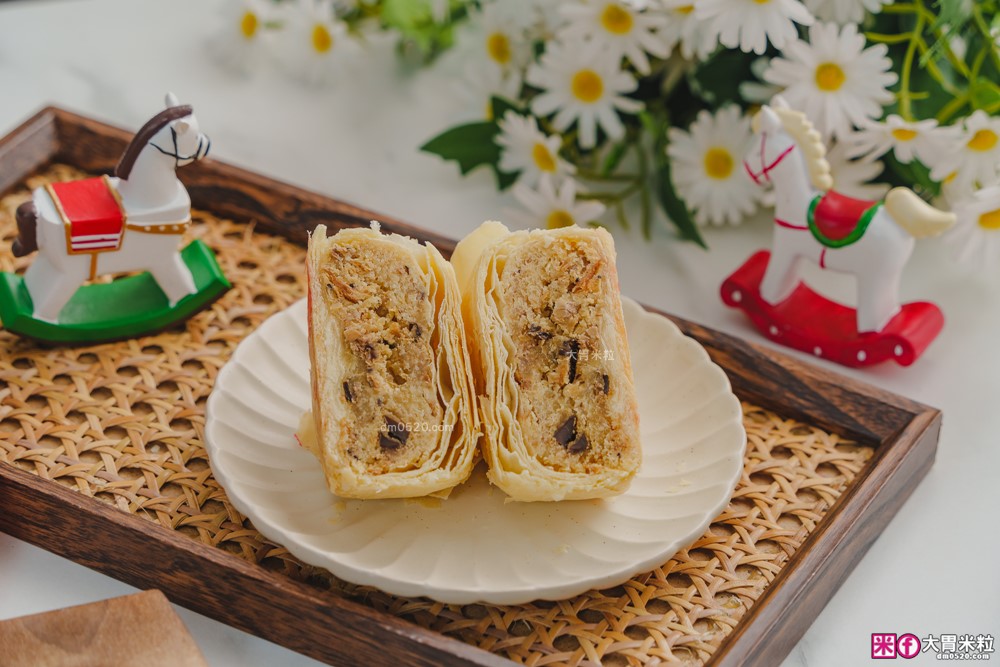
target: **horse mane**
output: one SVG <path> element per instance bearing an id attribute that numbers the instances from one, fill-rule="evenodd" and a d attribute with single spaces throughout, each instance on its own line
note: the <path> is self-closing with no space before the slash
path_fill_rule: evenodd
<path id="1" fill-rule="evenodd" d="M 826 157 L 826 148 L 821 136 L 805 113 L 790 108 L 771 106 L 771 110 L 779 117 L 785 130 L 802 150 L 806 159 L 806 163 L 813 186 L 822 191 L 829 191 L 833 186 L 833 182 L 830 165 Z M 759 129 L 759 114 L 754 120 L 754 131 Z"/>
<path id="2" fill-rule="evenodd" d="M 169 123 L 192 114 L 194 109 L 189 105 L 180 105 L 167 108 L 154 116 L 143 125 L 126 148 L 115 169 L 114 175 L 124 180 L 128 179 L 132 169 L 140 153 L 158 132 Z"/>

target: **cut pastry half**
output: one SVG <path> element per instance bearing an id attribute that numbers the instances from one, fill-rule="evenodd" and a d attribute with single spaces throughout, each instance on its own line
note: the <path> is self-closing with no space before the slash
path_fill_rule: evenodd
<path id="1" fill-rule="evenodd" d="M 344 498 L 397 498 L 444 494 L 468 478 L 476 460 L 478 429 L 469 356 L 461 319 L 460 294 L 452 267 L 433 246 L 403 236 L 381 234 L 375 222 L 370 229 L 348 229 L 328 238 L 325 226 L 319 225 L 310 237 L 308 255 L 309 321 L 312 397 L 312 411 L 304 416 L 298 437 L 321 461 L 331 492 Z"/>
<path id="2" fill-rule="evenodd" d="M 489 466 L 489 479 L 516 501 L 551 501 L 605 497 L 624 492 L 641 463 L 637 407 L 619 290 L 612 236 L 602 229 L 568 228 L 511 232 L 499 222 L 487 222 L 457 245 L 452 259 L 463 295 L 463 315 L 469 339 L 484 436 L 482 449 Z"/>

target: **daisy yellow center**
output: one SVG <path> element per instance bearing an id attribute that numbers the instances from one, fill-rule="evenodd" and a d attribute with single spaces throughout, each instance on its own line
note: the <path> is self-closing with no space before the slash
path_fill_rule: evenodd
<path id="1" fill-rule="evenodd" d="M 819 65 L 816 70 L 815 75 L 816 84 L 820 90 L 827 92 L 834 92 L 840 89 L 846 81 L 846 75 L 843 70 L 837 63 L 827 62 Z"/>
<path id="2" fill-rule="evenodd" d="M 512 58 L 512 53 L 509 40 L 507 36 L 500 32 L 496 32 L 489 35 L 486 42 L 486 46 L 489 57 L 499 64 L 504 65 L 508 64 Z"/>
<path id="3" fill-rule="evenodd" d="M 988 151 L 994 148 L 998 142 L 998 137 L 996 133 L 989 129 L 982 129 L 977 131 L 967 145 L 972 150 L 983 152 Z"/>
<path id="4" fill-rule="evenodd" d="M 570 213 L 564 210 L 558 209 L 553 211 L 547 216 L 546 223 L 548 228 L 552 229 L 566 227 L 574 225 L 575 221 Z"/>
<path id="5" fill-rule="evenodd" d="M 572 79 L 571 86 L 573 95 L 579 100 L 586 103 L 593 103 L 602 98 L 604 86 L 603 81 L 597 73 L 589 69 L 584 69 L 575 73 Z"/>
<path id="6" fill-rule="evenodd" d="M 1000 231 L 1000 209 L 996 209 L 985 213 L 979 216 L 978 223 L 984 229 L 992 231 Z"/>
<path id="7" fill-rule="evenodd" d="M 723 148 L 714 147 L 705 152 L 704 163 L 705 172 L 712 178 L 719 180 L 726 180 L 731 174 L 734 167 L 734 161 L 729 151 Z"/>
<path id="8" fill-rule="evenodd" d="M 771 1 L 769 0 L 753 0 L 758 4 L 766 4 Z"/>
<path id="9" fill-rule="evenodd" d="M 243 15 L 240 22 L 240 31 L 244 38 L 248 40 L 252 39 L 255 35 L 257 31 L 259 22 L 256 14 L 250 11 L 246 11 Z"/>
<path id="10" fill-rule="evenodd" d="M 616 3 L 608 3 L 602 13 L 600 19 L 602 25 L 608 32 L 621 35 L 627 34 L 632 30 L 633 24 L 633 18 L 631 14 Z"/>
<path id="11" fill-rule="evenodd" d="M 689 5 L 685 5 L 677 8 L 674 11 L 682 15 L 688 15 L 694 11 L 694 5 L 693 4 Z"/>
<path id="12" fill-rule="evenodd" d="M 317 53 L 326 53 L 333 47 L 333 38 L 328 29 L 323 24 L 316 24 L 313 29 L 311 37 L 312 46 Z"/>
<path id="13" fill-rule="evenodd" d="M 907 128 L 896 128 L 891 131 L 892 137 L 901 142 L 908 142 L 913 140 L 918 136 L 918 132 Z"/>
<path id="14" fill-rule="evenodd" d="M 532 157 L 535 164 L 541 172 L 556 172 L 556 161 L 547 147 L 542 142 L 536 142 L 532 149 Z"/>

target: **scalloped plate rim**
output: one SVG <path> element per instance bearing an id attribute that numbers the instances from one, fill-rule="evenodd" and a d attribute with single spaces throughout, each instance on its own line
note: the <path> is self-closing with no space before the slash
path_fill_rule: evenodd
<path id="1" fill-rule="evenodd" d="M 330 554 L 302 541 L 281 526 L 263 518 L 251 498 L 243 498 L 241 485 L 230 476 L 225 466 L 214 465 L 215 452 L 226 453 L 213 442 L 214 423 L 213 406 L 226 393 L 232 394 L 233 390 L 227 387 L 227 392 L 211 392 L 206 405 L 205 444 L 213 472 L 233 506 L 248 518 L 261 534 L 283 546 L 293 555 L 308 564 L 326 569 L 339 578 L 352 584 L 373 586 L 391 594 L 408 597 L 427 597 L 447 604 L 521 604 L 536 600 L 562 600 L 591 590 L 619 585 L 670 560 L 678 551 L 702 535 L 712 522 L 728 505 L 742 473 L 746 444 L 746 435 L 742 420 L 742 408 L 724 371 L 712 361 L 703 346 L 685 334 L 668 318 L 646 310 L 634 300 L 623 296 L 622 302 L 627 321 L 630 314 L 637 316 L 648 326 L 660 327 L 665 335 L 678 339 L 685 348 L 696 350 L 705 372 L 721 375 L 725 393 L 734 406 L 740 441 L 739 447 L 725 457 L 737 462 L 729 476 L 704 487 L 725 483 L 728 490 L 712 507 L 703 509 L 703 518 L 695 528 L 667 543 L 655 554 L 640 561 L 633 561 L 609 572 L 543 587 L 533 584 L 493 586 L 428 587 L 425 583 L 383 576 L 380 572 L 400 560 L 393 560 L 389 566 L 374 570 L 363 569 L 331 558 Z M 216 378 L 216 386 L 225 386 L 225 379 L 237 364 L 249 369 L 242 359 L 254 343 L 246 344 L 257 334 L 256 330 L 240 343 Z M 259 329 L 266 327 L 274 318 L 295 316 L 297 309 L 304 309 L 305 299 L 300 299 L 264 322 Z M 633 368 L 638 367 L 637 360 L 632 357 Z"/>

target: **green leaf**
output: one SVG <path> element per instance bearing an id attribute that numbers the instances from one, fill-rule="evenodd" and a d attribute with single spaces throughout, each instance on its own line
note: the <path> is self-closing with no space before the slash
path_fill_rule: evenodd
<path id="1" fill-rule="evenodd" d="M 366 9 L 364 4 L 355 21 L 363 20 L 366 14 L 380 17 L 383 28 L 395 30 L 400 34 L 400 39 L 396 46 L 398 52 L 408 61 L 429 62 L 451 46 L 454 40 L 454 25 L 467 14 L 463 8 L 451 3 L 449 20 L 441 23 L 435 22 L 430 0 L 383 0 L 376 6 Z"/>
<path id="2" fill-rule="evenodd" d="M 656 141 L 660 141 L 659 133 L 664 132 L 665 122 L 659 120 L 646 110 L 639 112 L 638 117 L 642 127 L 645 132 Z"/>
<path id="3" fill-rule="evenodd" d="M 605 176 L 609 175 L 617 169 L 628 149 L 632 144 L 627 141 L 623 141 L 612 146 L 603 160 L 600 171 L 601 175 Z"/>
<path id="4" fill-rule="evenodd" d="M 432 17 L 430 3 L 411 0 L 383 0 L 381 14 L 382 20 L 385 25 L 396 28 L 405 33 L 410 33 L 419 27 L 432 21 Z"/>
<path id="5" fill-rule="evenodd" d="M 494 142 L 499 130 L 497 123 L 490 121 L 472 123 L 454 127 L 433 138 L 423 145 L 420 149 L 458 163 L 460 171 L 463 175 L 478 167 L 485 165 L 493 169 L 499 190 L 505 190 L 515 182 L 519 172 L 511 173 L 503 172 L 499 169 L 500 147 Z"/>
<path id="6" fill-rule="evenodd" d="M 695 242 L 704 249 L 708 249 L 697 228 L 686 205 L 676 192 L 671 175 L 671 166 L 669 160 L 665 157 L 657 157 L 657 168 L 654 176 L 657 198 L 662 208 L 670 220 L 678 228 L 681 238 Z"/>
<path id="7" fill-rule="evenodd" d="M 514 103 L 504 98 L 493 95 L 490 101 L 490 109 L 493 120 L 497 122 L 503 119 L 507 111 L 512 111 L 517 114 L 523 116 L 528 116 L 527 111 L 519 107 Z"/>
<path id="8" fill-rule="evenodd" d="M 444 159 L 457 161 L 462 175 L 481 165 L 494 165 L 499 162 L 500 150 L 493 140 L 498 130 L 496 122 L 477 122 L 451 128 L 422 145 L 420 150 L 438 155 Z"/>
<path id="9" fill-rule="evenodd" d="M 993 82 L 985 78 L 979 78 L 970 85 L 970 92 L 973 104 L 975 108 L 988 108 L 1000 102 L 1000 86 Z"/>

